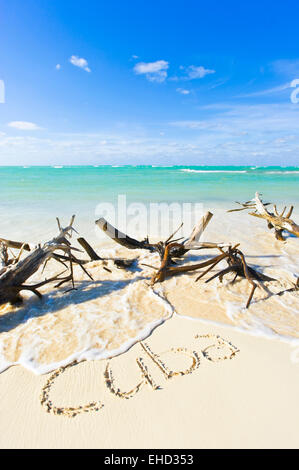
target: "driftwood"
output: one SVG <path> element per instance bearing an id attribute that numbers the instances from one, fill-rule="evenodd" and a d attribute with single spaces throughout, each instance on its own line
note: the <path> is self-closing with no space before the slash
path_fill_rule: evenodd
<path id="1" fill-rule="evenodd" d="M 58 281 L 57 288 L 67 282 L 71 281 L 74 289 L 73 266 L 74 263 L 78 263 L 87 275 L 92 278 L 77 258 L 73 255 L 72 251 L 81 251 L 71 246 L 69 239 L 73 230 L 74 215 L 68 227 L 61 228 L 59 220 L 57 219 L 60 232 L 58 236 L 41 246 L 39 246 L 22 259 L 20 259 L 20 255 L 16 258 L 12 260 L 8 260 L 7 247 L 12 245 L 8 242 L 6 246 L 5 239 L 2 239 L 1 246 L 0 291 L 0 305 L 9 302 L 13 304 L 21 301 L 20 291 L 28 290 L 32 292 L 40 298 L 43 297 L 38 289 L 43 286 L 51 282 Z M 66 269 L 61 273 L 51 278 L 34 285 L 28 285 L 24 284 L 30 277 L 36 273 L 41 266 L 45 265 L 51 258 L 64 265 Z M 68 256 L 61 255 L 56 251 L 61 251 Z M 66 276 L 61 277 L 66 271 L 70 271 Z M 25 246 L 21 244 L 21 252 Z M 69 261 L 69 267 L 65 263 Z"/>
<path id="2" fill-rule="evenodd" d="M 144 249 L 153 252 L 158 252 L 161 260 L 161 264 L 159 268 L 143 263 L 144 266 L 147 266 L 157 271 L 152 277 L 151 282 L 151 286 L 158 282 L 162 282 L 166 279 L 175 275 L 193 271 L 206 267 L 214 263 L 216 259 L 209 260 L 201 263 L 185 266 L 176 266 L 176 259 L 180 258 L 191 250 L 196 250 L 222 248 L 228 247 L 229 245 L 205 242 L 200 243 L 199 241 L 203 233 L 213 216 L 209 211 L 199 221 L 188 238 L 180 242 L 181 239 L 174 240 L 175 235 L 181 229 L 182 225 L 164 242 L 150 243 L 148 238 L 142 241 L 136 240 L 121 232 L 102 218 L 95 222 L 105 233 L 117 243 L 129 249 Z M 223 260 L 223 254 L 219 257 Z"/>
<path id="3" fill-rule="evenodd" d="M 151 252 L 158 252 L 162 261 L 164 257 L 166 248 L 168 247 L 167 253 L 169 262 L 174 258 L 180 258 L 190 250 L 195 248 L 200 249 L 198 242 L 200 238 L 213 216 L 210 212 L 207 212 L 201 219 L 197 225 L 194 228 L 190 236 L 185 240 L 180 243 L 173 243 L 182 239 L 174 240 L 172 239 L 182 227 L 182 225 L 165 241 L 161 241 L 157 243 L 150 243 L 148 237 L 141 241 L 132 238 L 121 232 L 110 224 L 103 218 L 96 221 L 96 225 L 108 235 L 112 239 L 117 243 L 129 249 L 143 249 L 148 250 Z"/>
<path id="4" fill-rule="evenodd" d="M 227 246 L 227 251 L 224 251 L 224 245 L 218 244 L 207 244 L 209 248 L 217 248 L 220 250 L 221 254 L 201 263 L 193 264 L 185 266 L 170 266 L 169 261 L 169 252 L 172 247 L 170 243 L 166 248 L 163 260 L 159 269 L 149 266 L 150 267 L 157 270 L 151 280 L 151 284 L 153 285 L 158 282 L 162 282 L 167 278 L 180 274 L 199 270 L 200 269 L 208 267 L 196 280 L 196 282 L 206 275 L 210 271 L 218 265 L 221 261 L 225 260 L 229 266 L 216 274 L 206 281 L 208 283 L 219 276 L 221 283 L 225 275 L 232 272 L 235 276 L 232 282 L 236 281 L 237 277 L 245 278 L 251 284 L 252 289 L 245 308 L 249 308 L 251 302 L 255 291 L 258 286 L 264 289 L 263 282 L 268 282 L 277 280 L 259 272 L 247 265 L 244 254 L 238 249 L 239 245 L 233 246 Z M 175 242 L 173 245 L 177 245 Z"/>
<path id="5" fill-rule="evenodd" d="M 0 243 L 3 243 L 6 247 L 16 249 L 22 249 L 26 251 L 31 251 L 29 244 L 27 243 L 18 242 L 9 240 L 2 238 L 0 238 Z"/>
<path id="6" fill-rule="evenodd" d="M 247 265 L 244 254 L 238 249 L 239 245 L 212 243 L 199 241 L 213 215 L 208 211 L 201 219 L 187 239 L 175 238 L 182 225 L 166 240 L 155 243 L 150 243 L 148 238 L 140 241 L 120 232 L 103 218 L 95 222 L 105 233 L 117 243 L 129 249 L 143 249 L 158 253 L 161 260 L 160 268 L 147 265 L 156 271 L 151 280 L 152 285 L 175 275 L 205 269 L 198 277 L 196 281 L 202 278 L 222 261 L 227 261 L 227 267 L 214 275 L 205 282 L 209 282 L 218 277 L 222 283 L 224 276 L 229 273 L 235 273 L 232 283 L 239 277 L 246 279 L 252 287 L 246 306 L 249 307 L 257 287 L 265 288 L 263 283 L 276 280 L 267 276 Z M 0 238 L 0 305 L 8 302 L 15 303 L 21 301 L 20 291 L 29 291 L 41 298 L 42 296 L 38 289 L 49 283 L 56 282 L 55 287 L 59 287 L 68 282 L 75 288 L 73 267 L 75 263 L 93 280 L 84 265 L 91 261 L 79 259 L 75 256 L 74 251 L 81 252 L 77 248 L 73 247 L 70 240 L 73 230 L 74 215 L 68 227 L 62 228 L 58 218 L 59 235 L 43 245 L 34 249 L 27 243 L 15 242 Z M 286 216 L 273 214 L 266 209 L 267 204 L 262 203 L 257 192 L 255 200 L 244 203 L 242 208 L 235 210 L 255 209 L 255 212 L 250 214 L 266 219 L 276 231 L 286 230 L 299 236 L 298 226 L 290 219 L 292 207 Z M 42 267 L 44 268 L 51 258 L 64 266 L 64 271 L 50 279 L 46 279 L 35 285 L 27 285 L 26 281 Z M 201 250 L 203 249 L 217 249 L 221 253 L 202 262 L 189 265 L 178 265 L 176 261 L 191 250 Z M 78 238 L 78 242 L 92 261 L 104 261 L 103 268 L 111 272 L 104 264 L 109 259 L 101 258 L 84 238 Z M 117 267 L 126 268 L 130 267 L 136 260 L 112 259 Z M 299 290 L 299 278 L 296 284 L 287 291 L 292 292 Z M 20 252 L 11 258 L 9 249 L 16 249 Z M 24 256 L 24 251 L 29 251 L 28 255 Z"/>
<path id="7" fill-rule="evenodd" d="M 103 218 L 101 218 L 95 222 L 98 227 L 111 238 L 117 243 L 122 246 L 129 249 L 147 249 L 153 251 L 152 247 L 148 240 L 148 238 L 143 241 L 139 241 L 128 236 L 120 231 L 114 227 L 107 221 Z"/>
<path id="8" fill-rule="evenodd" d="M 88 255 L 90 257 L 91 261 L 97 261 L 103 259 L 97 255 L 97 254 L 87 241 L 83 238 L 78 238 L 77 240 L 80 245 L 81 245 Z"/>
<path id="9" fill-rule="evenodd" d="M 200 263 L 184 266 L 170 266 L 170 257 L 169 253 L 172 248 L 172 243 L 166 249 L 164 255 L 161 265 L 159 269 L 152 266 L 148 266 L 158 271 L 153 276 L 151 280 L 151 284 L 153 285 L 158 282 L 163 282 L 165 279 L 176 275 L 193 271 L 209 266 L 215 262 L 215 258 Z M 213 244 L 213 246 L 209 246 L 209 248 L 214 248 L 219 245 Z"/>
<path id="10" fill-rule="evenodd" d="M 267 220 L 268 228 L 270 229 L 274 228 L 276 240 L 285 241 L 285 237 L 283 235 L 283 231 L 286 231 L 298 237 L 299 237 L 299 226 L 290 218 L 292 214 L 294 206 L 291 207 L 285 216 L 286 206 L 283 210 L 279 215 L 277 208 L 275 204 L 273 205 L 274 209 L 274 213 L 270 212 L 266 207 L 270 205 L 270 203 L 263 203 L 258 192 L 257 192 L 254 199 L 250 201 L 243 203 L 237 203 L 243 207 L 241 208 L 231 210 L 227 212 L 234 212 L 241 211 L 249 209 L 254 209 L 254 212 L 249 212 L 249 216 L 250 215 Z"/>
<path id="11" fill-rule="evenodd" d="M 114 259 L 102 258 L 100 257 L 91 246 L 84 238 L 78 238 L 77 240 L 80 245 L 81 245 L 88 255 L 89 256 L 91 261 L 100 261 L 98 260 L 106 261 L 110 260 L 114 262 L 114 263 L 118 268 L 122 268 L 125 269 L 131 267 L 136 260 L 134 259 L 128 259 L 130 260 L 119 258 Z M 104 266 L 104 269 L 108 271 L 108 272 L 112 272 L 109 269 Z"/>
<path id="12" fill-rule="evenodd" d="M 228 263 L 228 267 L 222 270 L 207 280 L 206 283 L 207 283 L 218 277 L 219 277 L 221 283 L 224 276 L 229 273 L 234 273 L 235 276 L 232 282 L 234 283 L 238 277 L 245 278 L 251 284 L 252 288 L 251 292 L 246 305 L 246 308 L 249 308 L 251 302 L 255 291 L 258 286 L 264 289 L 263 282 L 277 281 L 273 278 L 272 278 L 261 273 L 257 271 L 251 267 L 247 265 L 244 254 L 238 249 L 238 245 L 233 247 L 229 247 L 226 252 L 221 248 L 219 248 L 222 253 L 222 255 L 214 258 L 209 268 L 199 276 L 196 280 L 197 281 L 203 277 L 221 261 L 224 260 Z"/>

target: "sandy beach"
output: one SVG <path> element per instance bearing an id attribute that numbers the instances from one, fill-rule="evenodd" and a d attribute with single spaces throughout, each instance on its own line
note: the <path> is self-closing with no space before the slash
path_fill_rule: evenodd
<path id="1" fill-rule="evenodd" d="M 246 213 L 227 214 L 222 205 L 211 203 L 203 208 L 214 214 L 200 241 L 240 245 L 248 265 L 275 279 L 256 289 L 250 307 L 245 309 L 251 287 L 247 280 L 240 278 L 233 282 L 233 273 L 227 274 L 221 283 L 217 277 L 208 283 L 204 282 L 226 266 L 224 259 L 197 283 L 196 278 L 205 270 L 183 273 L 152 285 L 151 278 L 161 262 L 158 253 L 142 249 L 130 250 L 117 244 L 95 226 L 92 215 L 88 221 L 78 214 L 74 225 L 104 260 L 88 261 L 83 271 L 78 264 L 73 266 L 75 291 L 69 283 L 55 289 L 51 283 L 39 289 L 44 298 L 39 299 L 30 292 L 22 291 L 24 302 L 18 305 L 3 304 L 0 309 L 0 448 L 100 448 L 105 449 L 148 448 L 293 448 L 299 445 L 298 419 L 299 365 L 299 345 L 298 290 L 293 288 L 296 281 L 299 248 L 296 237 L 288 236 L 284 242 L 278 241 L 266 227 L 265 221 L 253 219 Z M 217 252 L 205 249 L 200 251 L 192 250 L 176 262 L 178 267 L 204 262 Z M 35 223 L 31 243 L 43 242 L 58 234 L 54 223 L 48 226 L 42 218 L 43 225 Z M 54 259 L 30 278 L 30 285 L 57 275 L 61 268 Z M 3 234 L 20 240 L 27 227 L 10 224 Z M 121 270 L 113 263 L 115 258 L 134 259 L 132 266 Z M 163 233 L 150 235 L 153 242 L 166 239 L 171 231 L 165 226 Z M 140 240 L 144 236 L 139 226 L 129 234 Z M 71 240 L 74 246 L 79 247 L 76 233 Z M 177 228 L 181 221 L 175 218 L 172 225 Z M 298 221 L 298 210 L 293 217 Z"/>
<path id="2" fill-rule="evenodd" d="M 258 338 L 197 320 L 187 320 L 176 316 L 157 329 L 144 343 L 135 345 L 129 352 L 110 361 L 87 361 L 69 368 L 55 378 L 49 389 L 49 398 L 52 408 L 48 414 L 46 405 L 41 406 L 42 392 L 52 374 L 37 376 L 21 367 L 14 367 L 0 375 L 0 400 L 1 406 L 0 447 L 18 448 L 179 448 L 267 448 L 290 448 L 299 446 L 298 421 L 299 363 L 294 361 L 294 348 L 279 341 Z M 136 362 L 141 357 L 153 384 L 143 378 Z M 113 387 L 109 386 L 105 374 L 107 367 L 114 379 Z M 79 408 L 95 402 L 98 410 L 92 409 L 86 412 Z M 70 407 L 78 414 L 72 418 L 65 414 Z M 62 415 L 52 414 L 55 407 L 62 408 Z M 179 374 L 167 379 L 169 371 Z M 126 399 L 121 396 L 132 390 Z M 154 390 L 153 383 L 162 388 Z M 164 374 L 161 368 L 162 363 L 165 367 Z M 143 379 L 143 385 L 136 389 Z"/>
<path id="3" fill-rule="evenodd" d="M 194 461 L 185 461 L 190 450 L 212 449 L 212 465 L 216 449 L 299 449 L 299 107 L 298 2 L 206 2 L 197 0 L 144 2 L 134 1 L 0 0 L 0 187 L 0 449 L 98 449 L 109 458 L 99 464 L 126 464 L 203 465 L 194 452 Z M 138 453 L 146 458 L 153 449 L 153 456 L 179 453 L 175 460 L 133 461 Z M 125 461 L 108 459 L 120 450 L 127 452 Z"/>
<path id="4" fill-rule="evenodd" d="M 28 295 L 25 305 L 16 312 L 14 307 L 7 307 L 2 314 L 2 356 L 15 365 L 0 373 L 0 448 L 102 448 L 106 449 L 145 448 L 293 448 L 299 445 L 298 421 L 299 363 L 298 320 L 295 312 L 298 307 L 298 293 L 286 294 L 278 303 L 276 295 L 268 298 L 262 290 L 249 310 L 243 308 L 249 289 L 244 280 L 232 287 L 229 280 L 222 285 L 216 280 L 212 286 L 195 283 L 196 272 L 168 279 L 152 291 L 149 285 L 151 269 L 142 265 L 145 261 L 158 264 L 158 256 L 138 250 L 138 260 L 143 272 L 114 269 L 111 260 L 105 265 L 111 268 L 112 273 L 103 270 L 103 262 L 91 262 L 86 267 L 96 280 L 89 289 L 83 273 L 75 267 L 79 289 L 66 295 L 62 292 L 54 295 L 51 288 L 45 288 L 43 302 Z M 261 244 L 266 242 L 273 255 L 273 240 L 265 233 L 260 239 Z M 133 256 L 127 249 L 117 248 L 112 255 Z M 99 245 L 96 250 L 112 254 L 112 245 L 109 241 L 105 248 Z M 274 256 L 271 272 L 281 272 Z M 194 262 L 198 255 L 190 253 L 184 263 Z M 231 305 L 235 305 L 234 315 L 229 315 Z M 282 284 L 277 284 L 273 291 L 281 290 Z M 207 230 L 208 238 L 214 232 Z"/>

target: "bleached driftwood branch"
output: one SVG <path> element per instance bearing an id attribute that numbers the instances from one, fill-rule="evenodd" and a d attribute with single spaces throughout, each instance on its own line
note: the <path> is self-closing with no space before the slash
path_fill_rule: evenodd
<path id="1" fill-rule="evenodd" d="M 285 241 L 285 237 L 283 235 L 283 231 L 286 231 L 298 237 L 299 237 L 299 226 L 290 218 L 292 214 L 294 208 L 292 205 L 285 216 L 286 206 L 283 210 L 279 215 L 277 208 L 275 204 L 273 205 L 274 209 L 274 213 L 270 212 L 266 207 L 270 205 L 270 203 L 263 203 L 258 192 L 256 192 L 254 199 L 245 203 L 237 203 L 244 207 L 238 209 L 234 209 L 227 212 L 233 212 L 240 211 L 248 209 L 254 209 L 254 212 L 249 212 L 249 216 L 250 215 L 267 220 L 269 230 L 270 229 L 274 228 L 276 238 L 281 241 Z"/>
<path id="2" fill-rule="evenodd" d="M 27 251 L 31 251 L 30 247 L 28 243 L 17 242 L 15 241 L 9 240 L 2 238 L 0 238 L 0 243 L 2 243 L 9 248 L 15 249 L 19 249 L 23 248 L 23 250 Z"/>
<path id="3" fill-rule="evenodd" d="M 0 305 L 8 302 L 13 303 L 21 301 L 20 292 L 24 290 L 29 290 L 39 297 L 42 297 L 38 289 L 47 284 L 54 281 L 59 281 L 59 286 L 66 282 L 71 281 L 74 288 L 73 269 L 73 262 L 79 261 L 73 256 L 72 251 L 80 251 L 73 247 L 68 239 L 74 230 L 73 225 L 75 216 L 73 216 L 68 227 L 61 228 L 59 220 L 57 219 L 60 232 L 59 235 L 43 245 L 36 248 L 21 260 L 20 255 L 15 259 L 9 261 L 7 253 L 7 247 L 12 245 L 9 243 L 5 244 L 2 238 L 1 247 L 0 289 Z M 51 278 L 34 285 L 28 285 L 24 284 L 27 280 L 35 274 L 41 266 L 45 265 L 50 258 L 52 258 L 64 265 L 66 269 L 61 273 Z M 66 255 L 63 261 L 57 251 L 63 251 Z M 67 269 L 71 273 L 64 277 L 60 277 Z M 84 267 L 78 263 L 84 271 L 88 274 Z M 69 261 L 69 268 L 68 267 L 64 261 Z M 26 248 L 22 245 L 21 250 Z"/>
<path id="4" fill-rule="evenodd" d="M 285 216 L 286 206 L 283 210 L 279 215 L 276 205 L 274 205 L 274 213 L 269 212 L 266 208 L 262 201 L 258 192 L 256 192 L 254 201 L 257 213 L 253 212 L 249 214 L 257 217 L 264 218 L 268 223 L 268 228 L 274 228 L 276 237 L 279 240 L 286 240 L 281 233 L 285 230 L 299 238 L 299 226 L 294 221 L 290 219 L 293 211 L 293 206 L 291 206 L 289 210 Z"/>

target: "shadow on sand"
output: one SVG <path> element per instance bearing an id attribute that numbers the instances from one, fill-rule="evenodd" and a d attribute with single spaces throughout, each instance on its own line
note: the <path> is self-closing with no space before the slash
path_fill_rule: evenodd
<path id="1" fill-rule="evenodd" d="M 28 321 L 31 319 L 40 317 L 50 313 L 57 312 L 71 305 L 79 305 L 85 302 L 109 295 L 114 292 L 123 290 L 129 285 L 141 280 L 148 280 L 147 277 L 138 276 L 137 278 L 126 280 L 107 280 L 90 282 L 86 281 L 76 282 L 76 290 L 72 290 L 67 292 L 65 288 L 55 289 L 49 293 L 45 294 L 41 300 L 33 296 L 24 300 L 22 304 L 11 311 L 0 316 L 0 333 L 7 332 Z"/>

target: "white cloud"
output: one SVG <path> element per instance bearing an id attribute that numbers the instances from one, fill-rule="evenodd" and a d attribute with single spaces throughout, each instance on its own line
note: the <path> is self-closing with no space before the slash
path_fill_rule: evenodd
<path id="1" fill-rule="evenodd" d="M 188 67 L 187 67 L 186 71 L 188 76 L 188 79 L 192 80 L 195 79 L 200 79 L 205 77 L 206 75 L 215 73 L 215 70 L 209 69 L 204 68 L 206 67 L 200 66 L 196 66 L 192 65 Z"/>
<path id="2" fill-rule="evenodd" d="M 250 97 L 254 97 L 270 95 L 278 93 L 285 90 L 290 89 L 291 85 L 289 82 L 282 85 L 266 89 L 250 93 L 246 94 L 239 95 L 237 96 L 243 98 Z"/>
<path id="3" fill-rule="evenodd" d="M 295 129 L 298 129 L 299 121 L 299 108 L 291 104 L 285 104 L 235 105 L 231 104 L 225 108 L 220 105 L 217 113 L 207 119 L 176 121 L 169 124 L 173 126 L 182 129 L 197 131 L 202 135 L 208 136 L 215 141 L 215 136 L 224 141 L 229 137 L 245 136 L 254 141 L 266 140 L 265 138 L 285 139 L 285 135 L 296 135 Z M 234 143 L 238 144 L 238 138 Z M 297 146 L 296 151 L 298 151 L 298 141 Z"/>
<path id="4" fill-rule="evenodd" d="M 187 67 L 181 66 L 180 65 L 180 70 L 184 71 L 184 75 L 173 77 L 170 79 L 176 81 L 183 80 L 187 81 L 191 80 L 204 78 L 207 75 L 216 73 L 216 71 L 211 69 L 208 69 L 203 66 L 199 66 L 191 65 Z"/>
<path id="5" fill-rule="evenodd" d="M 27 131 L 31 131 L 40 130 L 41 128 L 34 123 L 30 122 L 22 121 L 14 121 L 9 123 L 8 122 L 8 126 L 15 129 Z"/>
<path id="6" fill-rule="evenodd" d="M 148 80 L 153 82 L 157 82 L 159 83 L 164 82 L 167 77 L 167 71 L 169 67 L 169 62 L 162 60 L 157 60 L 159 61 L 148 63 L 140 62 L 135 65 L 134 70 L 136 74 L 141 75 L 145 75 Z"/>
<path id="7" fill-rule="evenodd" d="M 91 69 L 89 68 L 87 60 L 83 58 L 79 58 L 78 56 L 73 55 L 69 60 L 71 64 L 84 70 L 90 73 L 91 71 Z"/>
<path id="8" fill-rule="evenodd" d="M 177 88 L 176 91 L 181 94 L 186 95 L 190 94 L 190 91 L 185 89 L 179 88 Z"/>
<path id="9" fill-rule="evenodd" d="M 291 103 L 277 104 L 242 105 L 231 103 L 216 103 L 209 106 L 201 107 L 198 111 L 199 120 L 189 120 L 167 123 L 160 121 L 147 128 L 131 126 L 120 128 L 116 132 L 104 131 L 92 134 L 83 132 L 79 134 L 51 133 L 41 136 L 28 133 L 12 135 L 0 135 L 0 165 L 31 164 L 97 164 L 144 164 L 149 163 L 154 164 L 212 164 L 216 165 L 223 164 L 252 164 L 261 166 L 270 165 L 290 165 L 298 166 L 299 138 L 298 132 L 299 120 L 299 106 L 295 106 Z"/>
<path id="10" fill-rule="evenodd" d="M 57 70 L 60 70 L 61 69 L 61 65 L 59 64 L 57 64 L 56 67 Z"/>

